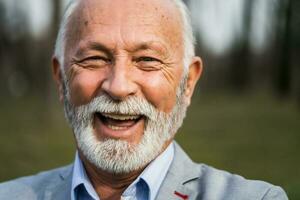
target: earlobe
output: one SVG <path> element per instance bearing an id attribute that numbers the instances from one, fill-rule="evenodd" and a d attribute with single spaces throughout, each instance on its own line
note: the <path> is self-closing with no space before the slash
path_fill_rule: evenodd
<path id="1" fill-rule="evenodd" d="M 202 73 L 203 68 L 202 61 L 200 57 L 194 57 L 192 60 L 191 64 L 189 65 L 188 74 L 185 91 L 186 103 L 189 105 L 191 101 L 191 98 L 193 94 L 196 84 L 198 81 Z"/>
<path id="2" fill-rule="evenodd" d="M 63 92 L 63 82 L 61 69 L 61 65 L 59 61 L 56 57 L 53 57 L 52 60 L 52 72 L 53 78 L 56 84 L 58 91 L 59 99 L 62 103 L 63 101 L 63 97 L 64 99 Z"/>

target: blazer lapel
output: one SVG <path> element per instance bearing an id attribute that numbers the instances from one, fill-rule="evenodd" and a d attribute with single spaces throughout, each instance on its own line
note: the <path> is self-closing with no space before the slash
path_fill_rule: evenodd
<path id="1" fill-rule="evenodd" d="M 55 180 L 58 180 L 49 185 L 45 192 L 43 200 L 53 200 L 51 199 L 60 200 L 64 200 L 71 199 L 71 188 L 73 169 L 73 165 L 70 165 L 62 170 L 59 175 L 58 179 Z"/>
<path id="2" fill-rule="evenodd" d="M 168 172 L 164 181 L 163 182 L 156 198 L 156 200 L 187 200 L 196 199 L 198 194 L 197 189 L 193 189 L 197 186 L 197 181 L 200 176 L 201 172 L 201 168 L 192 161 L 181 148 L 176 142 L 174 142 L 175 152 L 173 161 Z"/>

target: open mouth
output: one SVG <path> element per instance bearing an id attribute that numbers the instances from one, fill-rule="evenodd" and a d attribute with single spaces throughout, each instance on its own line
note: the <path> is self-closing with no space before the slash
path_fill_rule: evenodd
<path id="1" fill-rule="evenodd" d="M 134 126 L 136 124 L 143 118 L 143 115 L 128 115 L 124 114 L 108 113 L 101 113 L 97 112 L 96 114 L 95 112 L 95 117 L 100 121 L 101 121 L 103 125 L 104 125 L 110 129 L 116 131 L 126 130 L 127 129 Z"/>

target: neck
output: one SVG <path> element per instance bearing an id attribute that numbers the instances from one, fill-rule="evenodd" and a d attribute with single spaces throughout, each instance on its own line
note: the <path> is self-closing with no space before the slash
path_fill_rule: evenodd
<path id="1" fill-rule="evenodd" d="M 144 168 L 143 168 L 139 170 L 124 174 L 116 174 L 105 171 L 102 170 L 96 167 L 91 163 L 79 152 L 79 155 L 82 161 L 85 168 L 87 174 L 94 188 L 101 200 L 119 200 L 122 194 L 131 183 L 140 175 Z"/>
<path id="2" fill-rule="evenodd" d="M 138 170 L 129 173 L 123 174 L 118 174 L 112 173 L 102 170 L 98 168 L 88 161 L 82 153 L 78 150 L 81 161 L 82 161 L 85 168 L 87 174 L 96 192 L 100 198 L 102 200 L 120 200 L 120 198 L 123 193 L 128 187 L 142 172 L 145 168 L 146 166 Z M 172 141 L 172 139 L 168 140 L 163 146 L 162 150 L 160 151 L 159 155 L 165 150 Z"/>

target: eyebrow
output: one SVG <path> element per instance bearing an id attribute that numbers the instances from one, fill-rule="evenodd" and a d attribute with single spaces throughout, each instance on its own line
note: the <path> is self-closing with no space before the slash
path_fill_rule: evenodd
<path id="1" fill-rule="evenodd" d="M 108 48 L 100 43 L 94 42 L 89 42 L 87 46 L 88 48 L 89 49 L 98 51 L 102 51 L 108 54 L 112 54 L 110 53 L 114 50 Z"/>
<path id="2" fill-rule="evenodd" d="M 84 55 L 85 49 L 98 51 L 103 52 L 109 56 L 113 56 L 115 50 L 107 47 L 104 45 L 98 42 L 89 41 L 84 47 L 80 47 L 76 53 L 76 56 L 80 56 Z M 139 44 L 130 50 L 126 50 L 132 53 L 135 53 L 139 51 L 147 50 L 151 50 L 156 51 L 160 54 L 164 54 L 166 50 L 165 51 L 166 47 L 158 42 L 152 41 L 148 41 L 150 42 L 143 42 Z"/>
<path id="3" fill-rule="evenodd" d="M 132 50 L 132 52 L 136 52 L 144 50 L 152 50 L 156 51 L 161 54 L 164 54 L 165 52 L 166 47 L 165 47 L 158 42 L 151 41 L 149 42 L 145 42 L 140 44 Z"/>
<path id="4" fill-rule="evenodd" d="M 79 48 L 75 55 L 77 56 L 81 56 L 85 54 L 84 53 L 86 49 L 89 50 L 93 50 L 103 52 L 108 55 L 111 56 L 112 56 L 112 55 L 114 51 L 114 50 L 108 48 L 102 44 L 97 42 L 89 42 L 83 47 L 79 47 Z"/>

